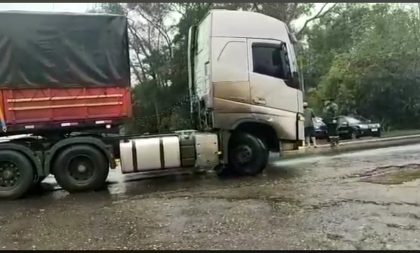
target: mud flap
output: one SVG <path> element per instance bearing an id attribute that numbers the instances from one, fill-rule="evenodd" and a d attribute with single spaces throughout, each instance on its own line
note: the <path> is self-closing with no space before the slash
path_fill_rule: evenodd
<path id="1" fill-rule="evenodd" d="M 296 123 L 295 127 L 296 131 L 295 136 L 296 136 L 295 145 L 294 149 L 297 150 L 300 148 L 298 147 L 302 147 L 304 143 L 304 128 L 303 124 L 304 118 L 302 114 L 298 113 L 296 115 Z"/>

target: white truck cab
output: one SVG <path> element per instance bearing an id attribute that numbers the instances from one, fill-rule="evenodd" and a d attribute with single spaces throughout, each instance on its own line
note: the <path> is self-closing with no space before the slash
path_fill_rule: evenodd
<path id="1" fill-rule="evenodd" d="M 298 66 L 292 41 L 292 37 L 286 24 L 279 20 L 259 13 L 243 11 L 217 10 L 211 10 L 197 27 L 193 27 L 190 31 L 190 93 L 196 97 L 191 107 L 199 116 L 197 129 L 222 129 L 251 131 L 255 135 L 260 136 L 271 150 L 292 149 L 301 144 L 304 137 L 303 120 L 299 115 L 303 112 L 303 95 L 298 80 Z"/>

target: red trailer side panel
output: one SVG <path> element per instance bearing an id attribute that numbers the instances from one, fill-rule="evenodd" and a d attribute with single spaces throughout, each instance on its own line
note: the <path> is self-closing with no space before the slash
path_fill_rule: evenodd
<path id="1" fill-rule="evenodd" d="M 92 125 L 103 124 L 115 120 L 119 121 L 132 116 L 131 94 L 130 88 L 114 87 L 90 87 L 88 88 L 46 88 L 24 89 L 1 89 L 1 105 L 6 124 L 8 129 L 18 128 L 20 129 L 44 128 L 62 126 Z"/>

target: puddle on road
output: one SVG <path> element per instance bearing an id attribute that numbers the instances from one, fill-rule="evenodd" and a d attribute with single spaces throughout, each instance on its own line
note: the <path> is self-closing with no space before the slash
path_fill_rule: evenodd
<path id="1" fill-rule="evenodd" d="M 179 171 L 179 173 L 169 172 L 160 176 L 155 176 L 145 177 L 141 174 L 123 175 L 117 172 L 113 173 L 108 180 L 108 189 L 111 194 L 133 195 L 172 191 L 210 189 L 232 188 L 260 183 L 269 183 L 278 180 L 287 180 L 298 176 L 298 173 L 293 169 L 289 167 L 278 167 L 270 166 L 264 173 L 255 177 L 238 177 L 240 176 L 227 175 L 219 177 L 212 171 L 199 175 L 197 174 Z"/>
<path id="2" fill-rule="evenodd" d="M 359 175 L 361 183 L 362 182 L 374 183 L 379 184 L 387 184 L 391 185 L 396 184 L 402 184 L 408 182 L 414 181 L 420 179 L 420 164 L 408 164 L 410 165 L 395 166 L 379 167 L 373 170 L 364 173 Z"/>
<path id="3" fill-rule="evenodd" d="M 229 176 L 219 177 L 212 171 L 202 174 L 195 174 L 188 170 L 183 169 L 160 172 L 132 174 L 123 174 L 118 170 L 111 170 L 107 182 L 105 189 L 90 194 L 70 194 L 62 190 L 55 180 L 53 176 L 49 176 L 42 182 L 41 187 L 31 190 L 30 194 L 25 198 L 38 199 L 43 198 L 44 200 L 53 199 L 70 199 L 86 195 L 86 199 L 93 198 L 99 199 L 116 197 L 117 198 L 129 196 L 157 193 L 164 194 L 165 192 L 182 191 L 190 191 L 207 189 L 210 190 L 226 188 L 232 188 L 249 185 L 265 183 L 269 183 L 278 180 L 288 180 L 299 176 L 299 173 L 291 167 L 285 166 L 270 166 L 263 174 L 256 177 L 241 177 Z"/>

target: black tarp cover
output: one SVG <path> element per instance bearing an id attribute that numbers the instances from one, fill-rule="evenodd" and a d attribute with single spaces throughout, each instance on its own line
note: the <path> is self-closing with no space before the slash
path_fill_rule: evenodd
<path id="1" fill-rule="evenodd" d="M 115 15 L 93 14 L 58 13 L 30 12 L 0 12 L 0 88 L 77 87 L 104 87 L 115 86 L 126 87 L 130 86 L 130 74 L 128 50 L 127 21 L 126 17 Z"/>

